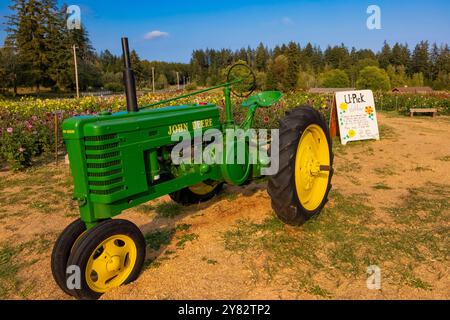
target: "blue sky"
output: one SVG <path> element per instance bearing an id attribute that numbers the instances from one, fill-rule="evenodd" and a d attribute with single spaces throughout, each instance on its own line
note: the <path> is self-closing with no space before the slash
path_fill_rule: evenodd
<path id="1" fill-rule="evenodd" d="M 181 1 L 177 0 L 165 1 L 111 0 L 67 0 L 68 5 L 80 5 L 82 12 L 82 21 L 87 27 L 92 42 L 97 51 L 108 49 L 114 53 L 120 53 L 120 37 L 129 36 L 131 48 L 135 48 L 143 59 L 188 62 L 194 49 L 203 48 L 224 48 L 237 49 L 244 46 L 256 47 L 261 41 L 271 47 L 294 40 L 302 45 L 311 42 L 324 48 L 328 45 L 344 43 L 349 47 L 379 49 L 385 39 L 390 43 L 397 41 L 414 45 L 421 40 L 440 43 L 450 43 L 450 1 L 446 0 L 355 1 L 311 0 L 307 1 L 273 0 L 220 1 L 188 0 Z M 372 4 L 378 5 L 381 9 L 382 30 L 370 30 L 366 28 L 367 7 Z M 8 14 L 9 0 L 0 0 L 0 22 L 4 22 L 4 16 Z M 147 34 L 153 31 L 161 31 L 160 37 L 145 39 Z M 0 26 L 0 44 L 5 36 L 4 26 Z"/>

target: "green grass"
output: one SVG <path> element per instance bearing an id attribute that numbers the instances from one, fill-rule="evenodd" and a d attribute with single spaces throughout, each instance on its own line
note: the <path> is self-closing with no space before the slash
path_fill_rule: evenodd
<path id="1" fill-rule="evenodd" d="M 179 215 L 181 215 L 184 211 L 184 210 L 183 206 L 177 203 L 173 202 L 161 202 L 157 204 L 156 204 L 154 209 L 157 214 L 161 217 L 166 218 L 174 218 Z"/>
<path id="2" fill-rule="evenodd" d="M 344 173 L 348 173 L 356 171 L 356 172 L 361 170 L 362 166 L 357 162 L 355 162 L 345 161 L 344 163 L 338 166 L 337 170 L 340 172 Z"/>
<path id="3" fill-rule="evenodd" d="M 44 213 L 51 213 L 54 209 L 52 208 L 52 204 L 54 204 L 54 202 L 44 201 L 36 200 L 38 201 L 33 201 L 29 206 L 30 209 L 35 209 Z"/>
<path id="4" fill-rule="evenodd" d="M 371 187 L 374 189 L 377 190 L 392 190 L 392 188 L 384 183 L 378 183 Z"/>
<path id="5" fill-rule="evenodd" d="M 0 299 L 5 299 L 13 292 L 17 292 L 20 281 L 17 277 L 17 274 L 20 269 L 20 265 L 13 259 L 16 253 L 15 249 L 7 245 L 0 247 Z"/>
<path id="6" fill-rule="evenodd" d="M 346 196 L 333 191 L 330 197 L 332 201 L 319 216 L 312 219 L 299 229 L 286 226 L 273 215 L 268 216 L 263 222 L 259 223 L 248 220 L 241 220 L 231 229 L 223 234 L 224 245 L 226 249 L 240 255 L 251 266 L 253 257 L 265 257 L 264 276 L 267 281 L 280 281 L 288 277 L 289 284 L 306 292 L 326 298 L 332 297 L 333 289 L 314 279 L 314 275 L 320 274 L 327 275 L 332 273 L 336 278 L 352 280 L 365 279 L 368 265 L 379 265 L 383 271 L 383 277 L 400 286 L 405 285 L 428 291 L 428 285 L 420 279 L 414 271 L 420 264 L 431 259 L 438 261 L 448 261 L 450 243 L 448 236 L 450 186 L 430 185 L 410 190 L 410 195 L 400 201 L 395 208 L 386 208 L 386 213 L 392 215 L 397 225 L 375 217 L 373 208 L 367 205 L 369 196 L 363 194 Z M 404 265 L 404 261 L 409 261 L 412 266 L 407 278 L 402 268 L 394 267 Z"/>
<path id="7" fill-rule="evenodd" d="M 428 185 L 418 188 L 410 188 L 407 195 L 402 197 L 402 206 L 390 208 L 386 210 L 395 220 L 398 224 L 417 225 L 425 226 L 424 224 L 429 223 L 450 222 L 449 212 L 450 208 L 450 186 L 433 183 L 429 183 Z M 441 228 L 445 228 L 443 224 Z"/>
<path id="8" fill-rule="evenodd" d="M 181 224 L 176 227 L 176 231 L 183 232 L 188 231 L 192 226 L 193 225 L 185 224 Z"/>
<path id="9" fill-rule="evenodd" d="M 208 259 L 207 257 L 203 257 L 202 260 L 204 262 L 205 262 L 210 265 L 217 265 L 218 263 L 218 261 L 213 259 Z"/>
<path id="10" fill-rule="evenodd" d="M 141 213 L 142 213 L 146 214 L 151 212 L 155 210 L 155 207 L 151 205 L 147 204 L 143 204 L 135 208 L 135 210 Z"/>
<path id="11" fill-rule="evenodd" d="M 179 248 L 184 248 L 185 246 L 188 242 L 192 242 L 198 239 L 199 237 L 199 235 L 195 234 L 184 234 L 182 235 L 177 237 L 178 242 L 177 240 L 176 246 Z"/>
<path id="12" fill-rule="evenodd" d="M 396 138 L 397 136 L 393 127 L 383 124 L 379 126 L 380 136 L 381 139 L 386 140 L 392 140 Z"/>
<path id="13" fill-rule="evenodd" d="M 418 166 L 413 169 L 412 170 L 412 171 L 421 172 L 433 171 L 434 170 L 429 167 Z"/>
<path id="14" fill-rule="evenodd" d="M 374 171 L 376 175 L 383 177 L 391 176 L 396 175 L 395 171 L 389 166 L 387 166 L 385 167 L 375 168 Z"/>
<path id="15" fill-rule="evenodd" d="M 326 299 L 332 298 L 332 294 L 328 291 L 325 289 L 324 289 L 317 285 L 314 285 L 306 289 L 306 292 L 310 293 L 310 294 L 318 296 L 324 298 L 328 298 Z"/>
<path id="16" fill-rule="evenodd" d="M 169 245 L 173 236 L 176 230 L 172 229 L 162 229 L 164 230 L 160 230 L 154 231 L 146 235 L 145 238 L 147 246 L 153 250 L 158 251 L 163 246 Z"/>

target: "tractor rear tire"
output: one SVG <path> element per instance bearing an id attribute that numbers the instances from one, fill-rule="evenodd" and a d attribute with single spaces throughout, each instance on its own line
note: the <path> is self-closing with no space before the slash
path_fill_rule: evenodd
<path id="1" fill-rule="evenodd" d="M 210 185 L 203 182 L 198 185 L 186 188 L 170 194 L 171 199 L 177 203 L 186 206 L 193 205 L 209 201 L 216 196 L 222 191 L 224 183 L 221 183 Z"/>
<path id="2" fill-rule="evenodd" d="M 70 291 L 67 287 L 66 279 L 66 275 L 67 263 L 71 252 L 75 244 L 86 231 L 86 226 L 84 222 L 79 219 L 77 219 L 65 228 L 58 238 L 53 248 L 51 259 L 51 268 L 53 277 L 55 281 L 62 290 L 67 294 L 72 295 Z"/>
<path id="3" fill-rule="evenodd" d="M 287 224 L 297 226 L 304 224 L 305 222 L 321 212 L 328 201 L 328 196 L 331 189 L 331 184 L 333 173 L 333 161 L 332 142 L 326 122 L 322 114 L 309 106 L 303 106 L 287 112 L 285 117 L 280 120 L 280 150 L 279 159 L 280 165 L 278 173 L 269 179 L 268 192 L 272 200 L 272 208 L 280 219 Z"/>

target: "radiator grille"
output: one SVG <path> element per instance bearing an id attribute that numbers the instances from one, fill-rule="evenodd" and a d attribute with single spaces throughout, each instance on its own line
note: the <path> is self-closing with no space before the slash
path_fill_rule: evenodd
<path id="1" fill-rule="evenodd" d="M 85 137 L 85 145 L 89 190 L 91 194 L 102 196 L 110 196 L 121 191 L 125 190 L 122 167 L 121 154 L 119 147 L 118 136 L 115 134 L 101 136 Z"/>

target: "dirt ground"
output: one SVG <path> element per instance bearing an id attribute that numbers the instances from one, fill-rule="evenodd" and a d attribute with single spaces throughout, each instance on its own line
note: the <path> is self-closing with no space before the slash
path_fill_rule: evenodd
<path id="1" fill-rule="evenodd" d="M 379 115 L 382 137 L 381 141 L 355 143 L 346 147 L 335 144 L 335 176 L 330 201 L 322 214 L 302 227 L 296 228 L 284 226 L 274 217 L 264 183 L 250 185 L 242 188 L 226 187 L 222 195 L 208 203 L 184 209 L 172 204 L 168 196 L 126 212 L 120 217 L 132 221 L 141 228 L 149 243 L 146 267 L 137 281 L 104 295 L 102 299 L 450 299 L 449 255 L 450 207 L 450 118 L 407 118 L 385 113 Z M 71 200 L 71 179 L 66 165 L 45 164 L 23 173 L 0 172 L 0 299 L 70 299 L 54 283 L 50 269 L 50 256 L 53 243 L 60 232 L 77 217 L 77 208 Z M 382 290 L 367 290 L 367 269 L 372 264 L 381 268 Z"/>

